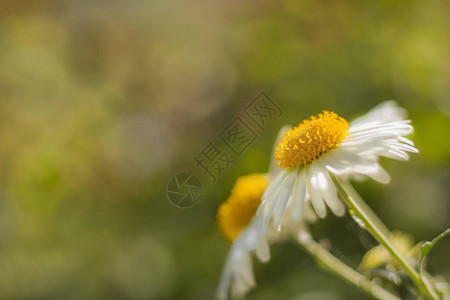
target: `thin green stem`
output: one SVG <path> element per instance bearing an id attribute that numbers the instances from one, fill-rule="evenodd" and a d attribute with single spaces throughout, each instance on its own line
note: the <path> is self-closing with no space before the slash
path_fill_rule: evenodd
<path id="1" fill-rule="evenodd" d="M 401 300 L 398 297 L 386 290 L 380 286 L 373 283 L 362 275 L 345 264 L 312 239 L 308 232 L 301 237 L 295 239 L 299 246 L 300 246 L 316 259 L 316 260 L 321 266 L 342 278 L 370 295 L 376 299 L 383 300 Z"/>
<path id="2" fill-rule="evenodd" d="M 385 236 L 389 236 L 390 235 L 390 231 L 387 226 L 386 226 L 366 203 L 361 197 L 358 193 L 348 181 L 343 181 L 345 182 L 340 182 L 340 183 L 354 202 L 357 206 L 361 208 L 372 221 L 375 225 Z"/>
<path id="3" fill-rule="evenodd" d="M 438 298 L 432 289 L 421 280 L 418 272 L 409 265 L 401 254 L 394 247 L 389 240 L 389 235 L 385 233 L 386 229 L 380 229 L 377 223 L 382 223 L 378 218 L 375 219 L 379 220 L 375 222 L 370 216 L 375 215 L 371 210 L 367 211 L 367 205 L 360 199 L 362 201 L 355 201 L 355 197 L 356 191 L 352 189 L 351 194 L 345 189 L 343 184 L 335 175 L 331 174 L 331 177 L 341 195 L 356 217 L 361 220 L 361 224 L 380 244 L 384 246 L 405 270 L 410 276 L 414 283 L 421 292 L 425 293 L 431 299 L 437 300 Z M 344 186 L 348 188 L 349 184 Z M 382 228 L 386 228 L 384 224 Z M 360 204 L 364 203 L 364 206 Z"/>

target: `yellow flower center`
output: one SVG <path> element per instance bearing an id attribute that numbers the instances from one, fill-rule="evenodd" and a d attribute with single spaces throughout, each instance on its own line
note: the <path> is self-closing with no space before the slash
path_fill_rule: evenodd
<path id="1" fill-rule="evenodd" d="M 320 158 L 327 152 L 332 149 L 337 148 L 347 135 L 349 124 L 345 119 L 333 112 L 327 111 L 323 111 L 320 115 L 313 116 L 287 131 L 282 140 L 276 149 L 275 156 L 279 166 L 284 169 L 300 167 L 300 165 L 309 164 Z"/>
<path id="2" fill-rule="evenodd" d="M 226 240 L 231 242 L 235 240 L 240 233 L 250 222 L 254 216 L 258 207 L 261 202 L 261 198 L 268 184 L 267 178 L 261 174 L 252 174 L 244 176 L 238 178 L 229 198 L 219 207 L 217 215 L 217 225 L 221 233 Z"/>
<path id="3" fill-rule="evenodd" d="M 389 264 L 395 268 L 400 269 L 401 267 L 398 263 L 389 253 L 383 246 L 379 245 L 370 249 L 364 256 L 362 261 L 359 267 L 361 270 L 376 269 L 382 265 Z M 398 231 L 394 231 L 389 237 L 392 244 L 403 257 L 416 263 L 418 262 L 419 252 L 419 244 L 414 245 L 414 239 L 409 235 Z"/>

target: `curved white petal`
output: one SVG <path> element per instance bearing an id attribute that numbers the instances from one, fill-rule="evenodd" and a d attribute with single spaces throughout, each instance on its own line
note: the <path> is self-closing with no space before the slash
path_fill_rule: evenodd
<path id="1" fill-rule="evenodd" d="M 321 160 L 321 164 L 326 167 L 326 169 L 333 173 L 337 175 L 368 174 L 376 171 L 377 167 L 376 165 L 377 163 L 375 159 L 368 156 L 364 156 L 346 149 L 336 149 L 327 153 Z"/>
<path id="2" fill-rule="evenodd" d="M 298 222 L 300 219 L 302 215 L 304 206 L 305 206 L 306 189 L 306 172 L 304 168 L 302 168 L 298 173 L 297 178 L 294 189 L 293 199 L 292 218 L 294 222 Z"/>
<path id="3" fill-rule="evenodd" d="M 353 127 L 357 127 L 362 126 L 368 123 L 379 122 L 387 122 L 401 120 L 406 118 L 407 114 L 406 110 L 398 106 L 397 101 L 390 100 L 379 104 L 367 113 L 359 118 L 351 122 L 350 125 Z"/>
<path id="4" fill-rule="evenodd" d="M 321 166 L 319 170 L 319 175 L 317 175 L 321 177 L 322 184 L 321 189 L 321 193 L 324 200 L 327 205 L 332 211 L 336 216 L 343 216 L 345 212 L 345 208 L 341 201 L 337 198 L 337 192 L 336 188 L 329 175 L 327 170 Z"/>
<path id="5" fill-rule="evenodd" d="M 270 253 L 269 244 L 266 237 L 262 237 L 258 242 L 256 249 L 256 255 L 260 261 L 265 263 L 269 261 L 270 259 Z"/>
<path id="6" fill-rule="evenodd" d="M 266 236 L 268 231 L 263 225 L 263 221 L 261 217 L 254 217 L 246 229 L 244 229 L 233 243 L 222 271 L 221 278 L 216 293 L 216 299 L 227 299 L 230 292 L 233 297 L 241 297 L 256 285 L 253 272 L 252 261 L 252 251 L 257 250 L 257 256 L 262 262 L 266 262 L 270 259 L 269 249 Z"/>
<path id="7" fill-rule="evenodd" d="M 247 287 L 250 288 L 256 285 L 255 278 L 254 278 L 251 253 L 249 252 L 245 252 L 244 255 L 239 272 L 240 277 Z"/>
<path id="8" fill-rule="evenodd" d="M 282 170 L 276 177 L 273 181 L 269 181 L 269 184 L 264 193 L 262 197 L 262 202 L 259 206 L 256 213 L 257 216 L 263 215 L 267 215 L 270 208 L 273 204 L 274 199 L 278 194 L 289 174 L 289 172 Z"/>
<path id="9" fill-rule="evenodd" d="M 229 253 L 224 266 L 221 277 L 218 287 L 216 291 L 216 299 L 228 299 L 228 292 L 236 276 L 235 271 L 236 273 L 236 268 L 241 262 L 245 248 L 242 247 L 242 244 L 235 242 L 232 246 Z"/>
<path id="10" fill-rule="evenodd" d="M 367 175 L 376 181 L 382 183 L 382 184 L 386 184 L 390 182 L 390 177 L 388 173 L 378 164 L 377 163 L 377 168 L 375 172 L 371 173 L 368 173 Z"/>
<path id="11" fill-rule="evenodd" d="M 317 173 L 315 169 L 314 163 L 307 168 L 308 179 L 306 181 L 308 189 L 308 192 L 310 196 L 312 205 L 315 211 L 320 218 L 325 218 L 326 216 L 326 208 L 320 192 L 319 183 L 320 185 L 319 180 L 317 177 Z"/>
<path id="12" fill-rule="evenodd" d="M 293 192 L 297 176 L 298 171 L 293 171 L 288 177 L 284 185 L 274 206 L 275 208 L 273 212 L 273 227 L 278 229 L 280 227 L 283 216 L 290 196 Z M 271 214 L 266 217 L 266 221 L 270 220 Z"/>
<path id="13" fill-rule="evenodd" d="M 269 165 L 268 175 L 269 179 L 270 180 L 277 176 L 282 170 L 278 168 L 278 165 L 274 154 L 276 150 L 276 148 L 279 144 L 281 141 L 287 130 L 288 130 L 293 127 L 289 125 L 284 125 L 279 131 L 273 147 L 272 156 Z"/>

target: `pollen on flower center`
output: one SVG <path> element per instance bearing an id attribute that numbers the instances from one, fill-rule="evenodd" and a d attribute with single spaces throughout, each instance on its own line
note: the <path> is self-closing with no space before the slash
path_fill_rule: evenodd
<path id="1" fill-rule="evenodd" d="M 282 140 L 276 149 L 275 156 L 278 163 L 279 167 L 286 169 L 292 168 L 296 168 L 301 165 L 309 164 L 320 158 L 327 152 L 332 149 L 337 148 L 347 135 L 349 124 L 345 119 L 333 112 L 328 111 L 324 111 L 317 116 L 313 116 L 287 131 Z"/>
<path id="2" fill-rule="evenodd" d="M 238 178 L 229 198 L 219 207 L 217 215 L 217 225 L 224 238 L 228 241 L 234 241 L 240 233 L 250 222 L 255 214 L 257 209 L 261 202 L 261 198 L 268 184 L 267 178 L 261 174 L 253 174 L 244 176 Z"/>

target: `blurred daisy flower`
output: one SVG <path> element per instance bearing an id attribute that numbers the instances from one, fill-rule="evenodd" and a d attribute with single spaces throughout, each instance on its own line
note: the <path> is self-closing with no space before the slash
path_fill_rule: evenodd
<path id="1" fill-rule="evenodd" d="M 262 196 L 268 184 L 268 176 L 261 174 L 252 174 L 244 176 L 238 178 L 229 198 L 219 207 L 217 215 L 217 224 L 220 231 L 223 236 L 227 241 L 232 242 L 232 246 L 230 250 L 222 272 L 216 295 L 217 299 L 226 299 L 230 293 L 232 298 L 239 298 L 243 296 L 256 285 L 253 272 L 252 261 L 252 253 L 255 252 L 258 259 L 262 262 L 266 262 L 270 260 L 269 243 L 281 240 L 293 234 L 299 235 L 303 227 L 301 222 L 285 224 L 282 232 L 274 231 L 263 225 L 263 218 L 256 216 L 256 211 L 261 202 Z M 313 221 L 315 216 L 310 206 L 305 208 L 304 218 L 308 217 L 308 221 Z"/>
<path id="2" fill-rule="evenodd" d="M 406 112 L 393 101 L 389 101 L 380 104 L 366 114 L 349 124 L 345 119 L 333 112 L 325 111 L 304 121 L 286 132 L 275 151 L 275 157 L 279 171 L 274 179 L 269 184 L 263 196 L 263 201 L 258 209 L 257 216 L 261 215 L 266 226 L 272 221 L 273 227 L 279 230 L 289 201 L 292 206 L 292 215 L 300 214 L 305 200 L 309 195 L 313 207 L 318 216 L 322 218 L 326 217 L 326 204 L 336 216 L 341 216 L 346 212 L 343 203 L 338 199 L 336 189 L 329 172 L 341 178 L 367 176 L 381 183 L 389 183 L 390 177 L 378 162 L 380 156 L 401 160 L 408 160 L 408 152 L 418 152 L 411 141 L 403 137 L 414 131 L 409 120 L 404 120 Z"/>
<path id="3" fill-rule="evenodd" d="M 262 225 L 262 217 L 255 217 L 255 213 L 261 202 L 261 198 L 268 184 L 266 176 L 262 174 L 252 174 L 238 178 L 229 198 L 219 207 L 217 215 L 217 225 L 221 233 L 226 240 L 233 243 L 222 272 L 221 279 L 215 296 L 219 299 L 227 299 L 229 289 L 233 298 L 243 296 L 249 290 L 255 286 L 255 281 L 252 266 L 252 261 L 251 252 L 256 251 L 257 258 L 263 262 L 267 262 L 270 258 L 268 241 L 266 237 L 267 233 L 267 228 Z"/>
<path id="4" fill-rule="evenodd" d="M 387 266 L 391 270 L 402 270 L 401 266 L 398 264 L 397 260 L 393 258 L 383 245 L 379 245 L 372 248 L 365 254 L 359 267 L 359 270 L 364 271 L 372 270 L 379 268 L 383 266 Z M 414 245 L 414 239 L 410 235 L 403 233 L 397 231 L 392 233 L 390 237 L 390 240 L 392 244 L 402 256 L 406 258 L 408 262 L 411 266 L 417 267 L 419 259 L 420 250 L 420 243 Z"/>

